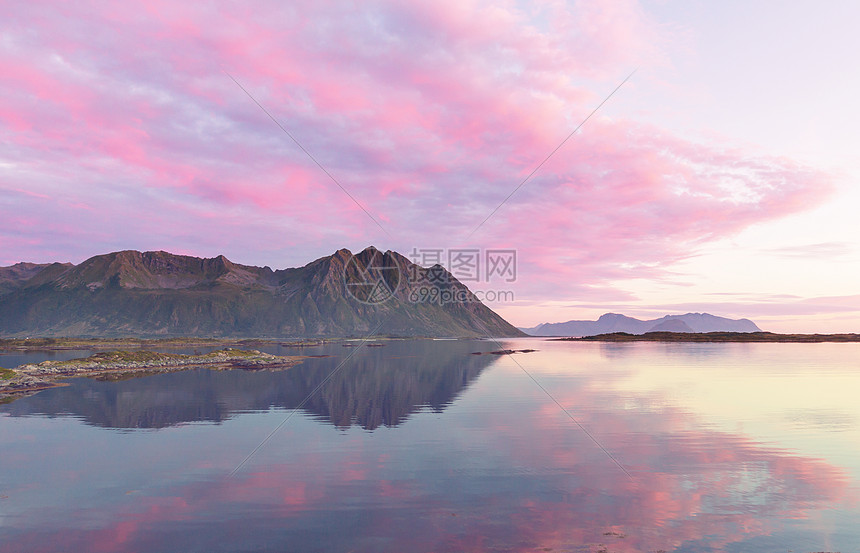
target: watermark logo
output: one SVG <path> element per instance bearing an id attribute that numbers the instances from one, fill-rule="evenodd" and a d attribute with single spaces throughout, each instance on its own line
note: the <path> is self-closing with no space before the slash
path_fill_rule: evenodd
<path id="1" fill-rule="evenodd" d="M 438 265 L 446 267 L 452 276 L 461 282 L 482 282 L 503 281 L 508 283 L 515 282 L 517 278 L 517 251 L 513 249 L 500 249 L 454 248 L 448 249 L 438 248 L 414 248 L 408 256 L 413 263 L 423 267 Z M 414 275 L 409 274 L 410 280 Z"/>
<path id="2" fill-rule="evenodd" d="M 368 255 L 357 256 L 353 255 L 347 260 L 344 270 L 344 278 L 347 292 L 355 299 L 361 303 L 372 305 L 377 305 L 385 302 L 393 297 L 401 282 L 400 268 L 394 262 L 386 263 L 383 253 L 373 249 Z"/>
<path id="3" fill-rule="evenodd" d="M 513 290 L 495 289 L 470 291 L 467 286 L 495 282 L 513 283 L 517 278 L 517 251 L 512 249 L 444 248 L 413 248 L 408 257 L 411 262 L 402 267 L 391 257 L 387 258 L 377 250 L 366 251 L 348 258 L 344 271 L 345 282 L 348 293 L 359 302 L 370 305 L 378 305 L 390 300 L 400 288 L 405 289 L 400 298 L 411 303 L 450 304 L 454 303 L 507 302 L 515 301 Z"/>

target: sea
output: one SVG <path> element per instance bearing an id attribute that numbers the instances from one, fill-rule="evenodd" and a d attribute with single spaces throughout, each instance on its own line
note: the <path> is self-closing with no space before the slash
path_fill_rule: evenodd
<path id="1" fill-rule="evenodd" d="M 491 340 L 387 340 L 373 343 L 339 342 L 304 348 L 271 345 L 270 353 L 316 356 L 284 371 L 196 370 L 110 381 L 82 378 L 0 406 L 0 552 L 318 552 L 407 553 L 476 552 L 701 553 L 705 552 L 860 553 L 860 344 L 577 342 L 524 338 Z M 0 366 L 89 355 L 87 351 L 0 354 Z"/>

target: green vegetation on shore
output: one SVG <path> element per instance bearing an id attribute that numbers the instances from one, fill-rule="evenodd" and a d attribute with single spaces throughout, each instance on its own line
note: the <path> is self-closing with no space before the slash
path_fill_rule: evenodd
<path id="1" fill-rule="evenodd" d="M 44 351 L 77 349 L 92 350 L 188 348 L 209 347 L 259 348 L 265 346 L 300 347 L 312 347 L 324 345 L 333 342 L 358 340 L 354 335 L 334 338 L 317 338 L 295 339 L 287 341 L 268 338 L 196 338 L 192 337 L 172 338 L 97 338 L 51 337 L 8 339 L 0 339 L 0 351 Z M 429 337 L 420 336 L 407 338 L 383 335 L 375 335 L 373 340 L 429 339 Z"/>
<path id="2" fill-rule="evenodd" d="M 697 333 L 669 332 L 661 331 L 642 334 L 631 334 L 622 332 L 610 333 L 584 337 L 558 338 L 553 341 L 589 341 L 612 342 L 637 342 L 641 341 L 662 342 L 739 342 L 748 343 L 753 342 L 802 343 L 845 342 L 860 342 L 860 334 L 780 334 L 768 332 L 719 332 Z"/>
<path id="3" fill-rule="evenodd" d="M 85 349 L 149 348 L 154 347 L 212 347 L 232 345 L 245 347 L 275 343 L 279 343 L 279 341 L 260 339 L 228 339 L 206 338 L 164 338 L 160 339 L 122 338 L 107 339 L 103 338 L 86 338 L 46 337 L 44 338 L 5 339 L 0 339 L 0 350 L 15 350 L 19 351 L 38 350 Z"/>
<path id="4" fill-rule="evenodd" d="M 0 396 L 21 396 L 58 385 L 55 381 L 65 378 L 85 376 L 103 379 L 116 379 L 197 368 L 217 369 L 280 370 L 288 368 L 303 361 L 307 357 L 299 356 L 277 356 L 254 350 L 243 350 L 228 348 L 200 355 L 184 355 L 143 350 L 133 351 L 117 350 L 97 353 L 86 358 L 61 361 L 48 360 L 37 364 L 26 364 L 19 366 L 16 370 L 0 369 Z"/>
<path id="5" fill-rule="evenodd" d="M 182 355 L 165 353 L 161 353 L 145 350 L 134 351 L 116 350 L 117 351 L 101 352 L 97 353 L 85 359 L 76 359 L 54 362 L 53 366 L 59 367 L 68 366 L 78 366 L 85 363 L 87 364 L 110 365 L 121 363 L 126 363 L 140 365 L 144 365 L 152 363 L 169 361 L 174 359 L 179 360 L 189 357 Z"/>
<path id="6" fill-rule="evenodd" d="M 48 372 L 73 372 L 126 369 L 147 369 L 161 367 L 180 367 L 188 365 L 213 365 L 232 364 L 238 366 L 264 366 L 291 363 L 301 358 L 277 356 L 254 350 L 244 350 L 228 348 L 204 354 L 189 355 L 141 350 L 134 351 L 118 350 L 96 353 L 86 358 L 61 361 L 47 361 L 37 364 L 26 364 L 17 368 L 19 373 L 32 374 Z"/>

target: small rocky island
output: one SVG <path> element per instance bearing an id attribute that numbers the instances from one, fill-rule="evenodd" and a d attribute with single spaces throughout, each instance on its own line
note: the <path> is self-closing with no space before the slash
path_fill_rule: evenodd
<path id="1" fill-rule="evenodd" d="M 57 381 L 65 378 L 86 376 L 99 379 L 114 380 L 138 376 L 200 368 L 219 370 L 239 369 L 250 370 L 279 370 L 291 367 L 303 361 L 305 356 L 277 356 L 254 350 L 244 350 L 227 348 L 201 355 L 187 355 L 146 351 L 111 351 L 98 353 L 86 358 L 63 361 L 46 361 L 36 364 L 25 364 L 13 369 L 0 369 L 0 401 L 11 399 L 31 394 L 41 390 L 61 385 Z"/>

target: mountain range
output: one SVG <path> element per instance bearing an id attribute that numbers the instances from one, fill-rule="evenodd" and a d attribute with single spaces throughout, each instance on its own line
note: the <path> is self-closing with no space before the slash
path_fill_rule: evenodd
<path id="1" fill-rule="evenodd" d="M 658 319 L 642 320 L 615 313 L 606 313 L 595 321 L 575 320 L 559 323 L 544 323 L 532 328 L 521 328 L 527 334 L 537 336 L 589 336 L 617 332 L 625 332 L 631 334 L 642 334 L 660 331 L 693 333 L 716 332 L 760 332 L 761 330 L 755 323 L 747 319 L 730 319 L 705 313 L 689 313 L 681 315 L 667 315 Z"/>
<path id="2" fill-rule="evenodd" d="M 39 264 L 23 263 L 0 268 L 0 336 L 161 337 L 175 336 L 248 337 L 266 338 L 382 335 L 405 336 L 523 336 L 521 332 L 480 302 L 469 289 L 438 264 L 424 269 L 394 251 L 383 252 L 371 246 L 354 255 L 346 248 L 298 268 L 276 269 L 235 264 L 223 256 L 204 258 L 172 254 L 164 251 L 142 252 L 130 250 L 95 256 L 77 265 L 66 263 Z"/>

